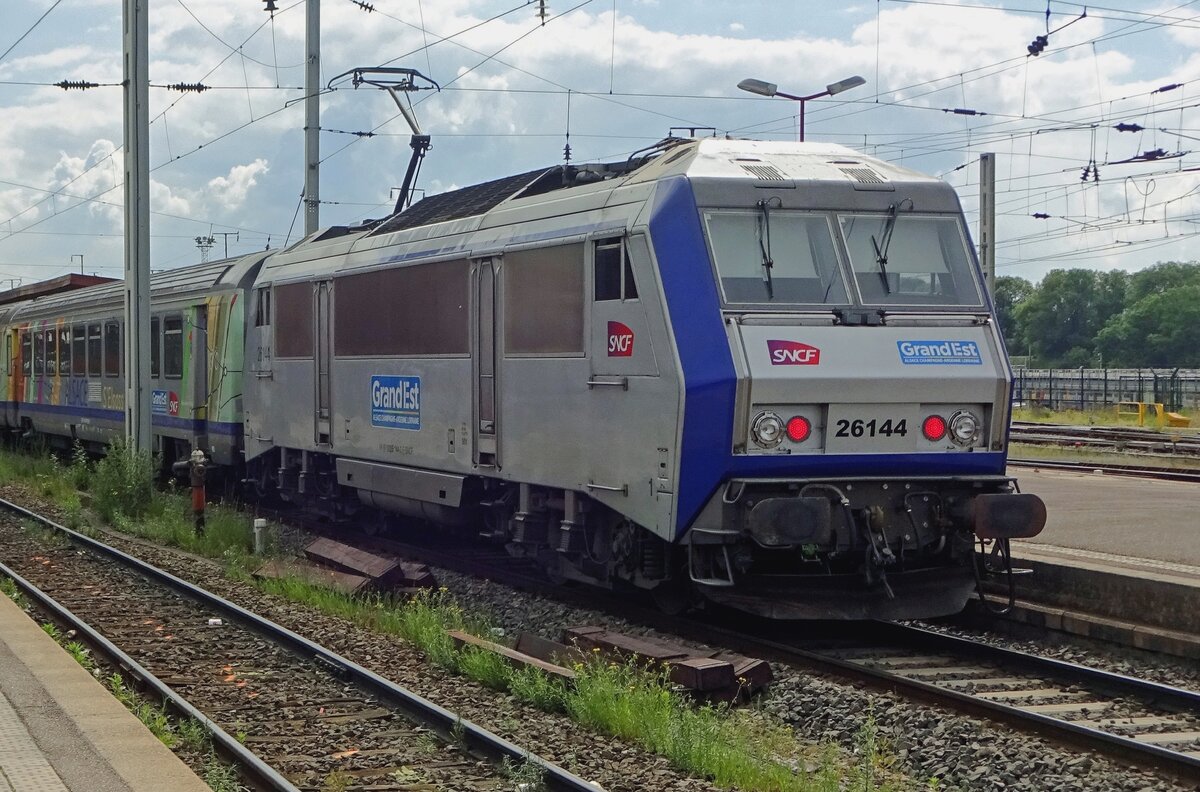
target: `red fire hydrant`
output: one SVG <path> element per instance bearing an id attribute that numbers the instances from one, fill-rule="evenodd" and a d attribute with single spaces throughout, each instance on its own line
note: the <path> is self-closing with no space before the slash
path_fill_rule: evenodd
<path id="1" fill-rule="evenodd" d="M 192 505 L 194 520 L 194 528 L 196 535 L 203 535 L 205 531 L 205 506 L 206 498 L 205 489 L 206 461 L 203 451 L 199 449 L 194 449 L 187 460 L 182 460 L 173 464 L 172 469 L 176 474 L 182 475 L 185 471 L 188 475 L 192 493 Z"/>

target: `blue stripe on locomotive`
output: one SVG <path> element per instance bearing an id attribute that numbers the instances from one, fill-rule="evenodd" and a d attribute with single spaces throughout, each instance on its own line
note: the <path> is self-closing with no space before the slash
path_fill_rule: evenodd
<path id="1" fill-rule="evenodd" d="M 683 435 L 677 485 L 676 536 L 683 534 L 721 484 L 733 478 L 773 478 L 952 475 L 960 476 L 1004 474 L 1005 453 L 954 453 L 758 456 L 732 454 L 736 375 L 721 314 L 720 300 L 694 196 L 688 178 L 680 176 L 659 183 L 649 225 L 683 373 L 685 391 Z"/>

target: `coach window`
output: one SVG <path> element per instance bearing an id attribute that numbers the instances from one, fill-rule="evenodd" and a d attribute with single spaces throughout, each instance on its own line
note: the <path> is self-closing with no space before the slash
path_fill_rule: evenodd
<path id="1" fill-rule="evenodd" d="M 34 376 L 42 376 L 45 372 L 45 341 L 43 332 L 39 331 L 33 332 L 34 340 L 34 355 L 33 372 Z"/>
<path id="2" fill-rule="evenodd" d="M 121 334 L 119 324 L 113 320 L 104 323 L 104 377 L 118 377 L 120 372 L 121 351 Z"/>
<path id="3" fill-rule="evenodd" d="M 58 341 L 59 359 L 58 372 L 59 376 L 68 377 L 71 372 L 71 329 L 70 325 L 62 324 L 58 328 Z"/>
<path id="4" fill-rule="evenodd" d="M 335 307 L 335 356 L 450 355 L 469 353 L 469 264 L 465 259 L 367 272 L 338 278 L 334 291 Z"/>
<path id="5" fill-rule="evenodd" d="M 71 374 L 74 376 L 85 376 L 87 365 L 86 338 L 86 326 L 79 324 L 72 327 L 72 347 Z"/>
<path id="6" fill-rule="evenodd" d="M 43 332 L 45 344 L 45 376 L 50 377 L 57 376 L 58 365 L 57 346 L 57 332 L 53 329 L 48 329 Z"/>
<path id="7" fill-rule="evenodd" d="M 21 331 L 20 335 L 21 341 L 21 350 L 22 374 L 27 377 L 32 375 L 32 335 L 27 331 Z"/>
<path id="8" fill-rule="evenodd" d="M 584 247 L 582 243 L 506 253 L 504 260 L 504 347 L 506 354 L 559 355 L 583 354 Z"/>
<path id="9" fill-rule="evenodd" d="M 637 291 L 626 249 L 621 238 L 602 239 L 595 243 L 594 258 L 594 300 L 599 301 L 628 300 L 637 298 Z"/>
<path id="10" fill-rule="evenodd" d="M 157 379 L 160 375 L 160 321 L 159 317 L 152 317 L 150 325 L 150 376 Z"/>
<path id="11" fill-rule="evenodd" d="M 92 323 L 87 326 L 87 373 L 89 377 L 99 377 L 101 373 L 102 349 L 102 329 L 100 323 Z"/>
<path id="12" fill-rule="evenodd" d="M 183 348 L 182 317 L 178 315 L 163 317 L 163 366 L 165 379 L 181 379 L 183 374 Z"/>

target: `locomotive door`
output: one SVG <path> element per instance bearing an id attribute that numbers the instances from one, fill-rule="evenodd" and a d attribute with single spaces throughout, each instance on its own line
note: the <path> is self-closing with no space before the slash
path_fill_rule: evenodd
<path id="1" fill-rule="evenodd" d="M 473 274 L 473 298 L 475 307 L 474 358 L 475 381 L 474 462 L 481 466 L 498 466 L 496 399 L 496 284 L 500 261 L 494 258 L 477 261 Z"/>
<path id="2" fill-rule="evenodd" d="M 330 380 L 331 348 L 330 298 L 332 287 L 331 281 L 322 281 L 314 284 L 314 325 L 313 329 L 315 342 L 314 357 L 315 411 L 315 440 L 318 445 L 331 445 L 331 384 Z"/>

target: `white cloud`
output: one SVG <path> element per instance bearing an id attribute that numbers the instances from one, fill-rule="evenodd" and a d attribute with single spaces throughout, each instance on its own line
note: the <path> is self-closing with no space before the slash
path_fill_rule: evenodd
<path id="1" fill-rule="evenodd" d="M 246 165 L 238 165 L 231 168 L 227 176 L 219 176 L 210 180 L 207 185 L 209 197 L 215 200 L 218 206 L 223 210 L 230 211 L 240 208 L 245 201 L 249 192 L 257 183 L 257 177 L 268 172 L 269 168 L 266 159 L 259 158 Z"/>

